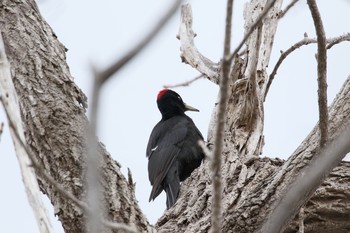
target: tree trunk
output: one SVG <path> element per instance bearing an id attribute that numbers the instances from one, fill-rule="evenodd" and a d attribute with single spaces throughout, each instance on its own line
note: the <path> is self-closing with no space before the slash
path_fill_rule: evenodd
<path id="1" fill-rule="evenodd" d="M 53 178 L 69 192 L 81 200 L 85 197 L 84 180 L 85 156 L 87 152 L 86 138 L 87 134 L 88 122 L 85 112 L 87 106 L 86 97 L 75 84 L 66 63 L 66 48 L 58 41 L 56 36 L 49 26 L 41 16 L 34 0 L 1 0 L 0 5 L 0 23 L 12 72 L 13 80 L 19 100 L 27 145 L 36 156 L 37 160 Z M 112 221 L 124 223 L 134 223 L 140 232 L 149 232 L 152 228 L 142 213 L 137 203 L 134 192 L 134 185 L 130 175 L 129 181 L 122 175 L 119 164 L 111 158 L 110 154 L 106 151 L 104 145 L 99 143 L 98 153 L 101 163 L 103 178 L 102 182 L 104 202 L 108 211 L 106 218 Z M 44 179 L 39 177 L 38 181 L 41 189 L 49 198 L 59 219 L 62 223 L 65 232 L 69 233 L 84 232 L 84 216 L 82 210 L 67 200 Z"/>
<path id="2" fill-rule="evenodd" d="M 57 39 L 51 29 L 42 18 L 33 0 L 1 0 L 0 5 L 0 23 L 13 76 L 13 80 L 19 99 L 27 144 L 35 155 L 37 160 L 56 181 L 64 186 L 66 190 L 80 199 L 85 197 L 84 182 L 84 174 L 88 123 L 85 113 L 86 107 L 86 97 L 75 84 L 69 72 L 65 56 L 66 49 Z M 262 25 L 254 32 L 246 44 L 248 48 L 243 56 L 235 58 L 230 86 L 230 99 L 228 103 L 222 173 L 223 185 L 223 232 L 258 232 L 266 217 L 270 214 L 276 203 L 284 194 L 286 185 L 298 175 L 318 151 L 319 132 L 317 126 L 287 161 L 277 159 L 259 158 L 263 144 L 263 125 L 264 115 L 263 104 L 267 81 L 266 68 L 268 64 L 282 0 L 277 2 Z M 180 196 L 174 207 L 169 210 L 160 218 L 155 227 L 160 232 L 207 232 L 210 227 L 211 199 L 212 195 L 209 159 L 182 184 Z M 349 216 L 349 207 L 346 203 L 350 200 L 350 192 L 347 186 L 350 179 L 349 163 L 343 162 L 331 174 L 316 191 L 305 207 L 305 227 L 307 232 L 346 232 L 350 229 Z M 111 221 L 134 224 L 140 232 L 150 232 L 155 228 L 150 225 L 138 206 L 134 191 L 134 185 L 130 175 L 128 180 L 122 175 L 119 164 L 113 160 L 100 142 L 98 155 L 100 160 L 103 176 L 102 185 L 105 205 L 108 212 L 105 217 Z M 83 211 L 66 199 L 44 179 L 39 177 L 38 181 L 43 192 L 48 195 L 61 222 L 66 233 L 85 231 Z M 350 121 L 350 77 L 329 109 L 329 137 L 333 138 L 337 131 Z M 265 6 L 265 1 L 255 0 L 248 5 L 246 13 L 251 18 L 246 24 L 247 31 Z M 219 71 L 217 67 L 208 69 L 212 74 L 205 74 L 215 82 L 219 77 Z M 294 221 L 285 232 L 295 232 L 297 227 Z M 209 66 L 214 64 L 208 58 L 203 64 Z M 211 122 L 215 122 L 216 109 Z M 191 64 L 184 54 L 183 59 Z M 183 40 L 184 34 L 180 33 L 180 39 Z M 210 136 L 209 144 L 213 142 Z"/>

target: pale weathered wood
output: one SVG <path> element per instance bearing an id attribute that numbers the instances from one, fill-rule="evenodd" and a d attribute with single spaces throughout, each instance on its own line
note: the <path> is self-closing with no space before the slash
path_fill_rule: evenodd
<path id="1" fill-rule="evenodd" d="M 24 143 L 24 131 L 21 122 L 19 103 L 15 89 L 12 81 L 9 62 L 8 62 L 0 29 L 0 87 L 1 101 L 4 108 L 14 125 L 10 126 L 10 132 L 13 140 L 17 158 L 19 163 L 23 181 L 29 204 L 32 208 L 40 233 L 52 233 L 54 232 L 45 206 L 41 198 L 40 190 L 37 181 L 37 177 L 34 170 L 31 166 L 31 162 L 25 150 L 19 141 L 20 140 Z M 20 138 L 16 138 L 14 130 L 19 134 Z"/>
<path id="2" fill-rule="evenodd" d="M 180 48 L 182 61 L 189 64 L 193 67 L 196 67 L 197 70 L 208 78 L 208 79 L 217 84 L 219 83 L 219 65 L 213 62 L 200 53 L 194 44 L 194 38 L 196 35 L 192 29 L 192 23 L 193 21 L 191 8 L 189 4 L 186 4 L 181 7 L 181 18 L 179 31 L 177 37 L 181 43 Z"/>
<path id="3" fill-rule="evenodd" d="M 260 159 L 255 156 L 260 154 L 263 142 L 263 102 L 267 81 L 266 67 L 268 64 L 278 20 L 278 14 L 282 1 L 278 1 L 263 23 L 262 30 L 262 40 L 258 39 L 258 33 L 252 34 L 247 43 L 247 53 L 242 58 L 236 58 L 233 75 L 231 98 L 229 102 L 228 110 L 227 128 L 225 132 L 225 148 L 222 156 L 225 162 L 222 168 L 222 174 L 224 174 L 224 205 L 223 232 L 258 232 L 267 215 L 272 212 L 274 206 L 284 194 L 286 187 L 308 162 L 318 149 L 318 133 L 315 132 L 308 137 L 303 145 L 308 146 L 302 151 L 294 155 L 286 162 L 264 158 Z M 209 187 L 211 183 L 208 162 L 206 161 L 190 178 L 184 182 L 180 199 L 173 209 L 169 210 L 157 223 L 157 227 L 160 232 L 168 232 L 172 230 L 183 232 L 206 232 L 211 227 L 208 219 L 211 212 L 210 208 L 212 195 Z M 349 97 L 346 84 L 337 99 L 330 111 L 333 121 L 331 128 L 336 127 L 333 123 L 340 124 L 348 123 L 348 119 L 336 117 L 344 114 L 344 109 L 340 110 L 337 106 L 346 106 Z M 250 1 L 246 11 L 246 18 L 252 23 L 263 7 L 265 1 Z M 328 223 L 323 226 L 327 230 L 333 229 L 334 223 L 331 215 Z M 310 229 L 314 222 L 306 220 L 306 229 Z M 347 223 L 339 218 L 340 225 L 346 230 Z M 254 52 L 258 43 L 262 42 L 258 54 Z M 346 211 L 347 207 L 343 205 L 340 209 L 334 210 L 339 212 Z M 214 110 L 212 123 L 216 121 L 216 110 Z M 258 67 L 254 66 L 256 57 L 259 58 Z M 256 78 L 249 79 L 254 72 L 256 68 Z M 252 88 L 251 81 L 255 81 L 256 89 Z M 330 135 L 334 136 L 335 131 L 330 130 Z M 212 143 L 212 137 L 209 137 L 209 144 Z M 198 56 L 191 56 L 196 58 L 202 59 Z M 309 154 L 312 147 L 313 153 Z M 195 60 L 192 64 L 198 64 Z M 215 123 L 210 126 L 215 127 Z M 349 176 L 348 172 L 345 176 Z"/>

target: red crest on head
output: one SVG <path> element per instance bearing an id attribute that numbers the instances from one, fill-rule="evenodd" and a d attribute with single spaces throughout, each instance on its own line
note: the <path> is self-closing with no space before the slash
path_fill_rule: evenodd
<path id="1" fill-rule="evenodd" d="M 164 89 L 160 91 L 157 96 L 157 100 L 159 100 L 168 90 L 169 89 Z"/>

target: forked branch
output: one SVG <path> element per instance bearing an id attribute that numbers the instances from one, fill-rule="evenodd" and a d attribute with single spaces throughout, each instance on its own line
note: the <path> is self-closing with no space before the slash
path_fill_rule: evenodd
<path id="1" fill-rule="evenodd" d="M 177 37 L 180 41 L 181 44 L 180 47 L 182 61 L 190 65 L 204 75 L 211 81 L 216 84 L 220 83 L 218 75 L 219 71 L 219 65 L 213 62 L 209 59 L 204 56 L 199 52 L 194 43 L 194 37 L 197 35 L 193 32 L 192 25 L 193 20 L 192 13 L 190 4 L 186 4 L 181 6 L 181 18 L 179 31 Z"/>
<path id="2" fill-rule="evenodd" d="M 284 60 L 293 52 L 299 48 L 305 45 L 307 45 L 317 43 L 317 39 L 313 38 L 308 38 L 306 35 L 303 39 L 293 45 L 285 51 L 283 53 L 281 50 L 281 54 L 273 69 L 273 70 L 269 76 L 269 77 L 265 94 L 265 99 L 272 83 L 276 75 L 279 68 Z M 333 47 L 333 46 L 345 41 L 350 41 L 350 33 L 348 33 L 341 36 L 327 39 L 327 44 L 326 48 L 329 49 Z"/>

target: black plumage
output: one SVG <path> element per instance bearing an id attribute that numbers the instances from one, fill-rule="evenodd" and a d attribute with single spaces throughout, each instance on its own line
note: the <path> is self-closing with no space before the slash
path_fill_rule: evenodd
<path id="1" fill-rule="evenodd" d="M 162 118 L 153 129 L 149 139 L 146 154 L 149 160 L 148 167 L 149 179 L 153 187 L 150 196 L 149 201 L 154 200 L 164 189 L 167 197 L 166 205 L 168 209 L 175 203 L 179 193 L 180 187 L 180 182 L 184 180 L 200 165 L 204 155 L 198 144 L 198 140 L 203 140 L 203 136 L 197 128 L 190 117 L 185 114 L 186 110 L 197 111 L 198 110 L 184 103 L 179 95 L 175 92 L 168 89 L 161 90 L 157 97 L 157 104 L 162 116 Z"/>

